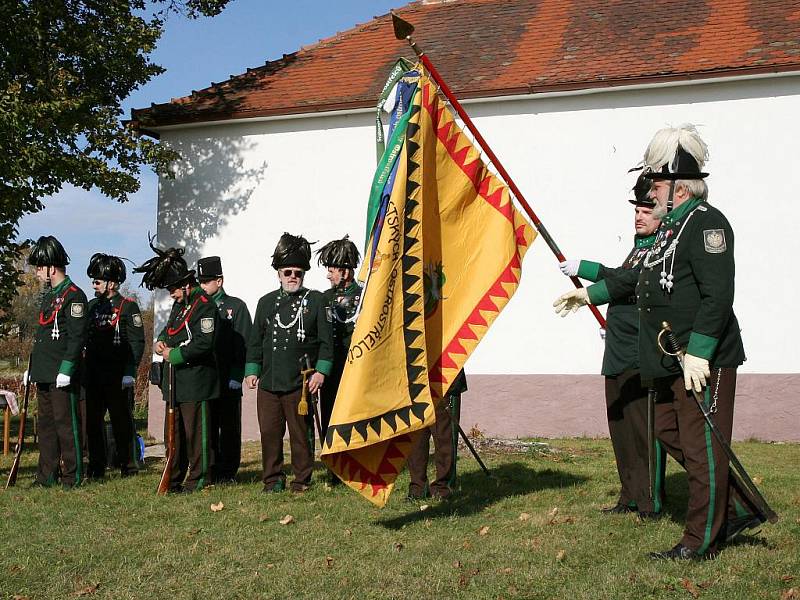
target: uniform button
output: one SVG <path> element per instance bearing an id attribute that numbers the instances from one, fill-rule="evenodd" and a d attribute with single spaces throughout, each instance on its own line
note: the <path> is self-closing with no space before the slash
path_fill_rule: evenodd
<path id="1" fill-rule="evenodd" d="M 648 298 L 650 297 L 650 293 L 648 291 L 646 294 L 645 292 L 645 297 Z"/>
<path id="2" fill-rule="evenodd" d="M 636 299 L 639 300 L 640 298 L 640 296 L 638 295 L 636 295 Z"/>
<path id="3" fill-rule="evenodd" d="M 640 313 L 642 309 L 641 308 L 641 307 L 638 307 L 637 309 Z"/>
<path id="4" fill-rule="evenodd" d="M 649 285 L 649 280 L 646 280 L 645 283 L 645 285 Z"/>
<path id="5" fill-rule="evenodd" d="M 646 310 L 648 313 L 652 311 L 650 310 L 652 309 L 648 308 Z"/>

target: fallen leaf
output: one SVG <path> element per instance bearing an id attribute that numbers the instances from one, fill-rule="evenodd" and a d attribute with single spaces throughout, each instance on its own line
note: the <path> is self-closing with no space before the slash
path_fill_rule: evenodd
<path id="1" fill-rule="evenodd" d="M 404 547 L 404 545 L 403 544 L 399 542 L 395 542 L 393 546 L 393 549 L 396 551 L 400 552 Z"/>
<path id="2" fill-rule="evenodd" d="M 258 517 L 258 521 L 261 523 L 265 522 L 265 521 L 269 520 L 269 516 L 266 514 L 262 514 Z"/>
<path id="3" fill-rule="evenodd" d="M 783 592 L 781 596 L 781 600 L 800 600 L 800 591 L 793 587 Z"/>
<path id="4" fill-rule="evenodd" d="M 9 566 L 9 572 L 13 574 L 17 573 L 23 570 L 24 566 L 23 568 L 21 565 L 16 564 Z"/>
<path id="5" fill-rule="evenodd" d="M 562 549 L 557 553 L 556 558 L 557 561 L 563 561 L 566 555 L 566 551 Z"/>
<path id="6" fill-rule="evenodd" d="M 325 560 L 326 564 L 326 567 L 332 567 L 334 562 L 334 558 L 330 556 L 326 556 Z"/>
<path id="7" fill-rule="evenodd" d="M 458 583 L 459 587 L 465 587 L 467 584 L 467 579 L 466 575 L 462 573 L 459 577 L 459 579 Z"/>
<path id="8" fill-rule="evenodd" d="M 714 583 L 714 582 L 710 580 L 706 580 L 708 581 L 701 582 L 696 585 L 701 589 L 707 589 L 711 587 Z"/>
<path id="9" fill-rule="evenodd" d="M 198 534 L 203 530 L 200 528 L 197 528 L 190 530 L 188 533 L 189 536 L 193 536 Z"/>
<path id="10" fill-rule="evenodd" d="M 752 479 L 754 484 L 759 485 L 761 485 L 763 482 L 763 477 L 759 476 L 754 476 Z"/>
<path id="11" fill-rule="evenodd" d="M 317 514 L 313 517 L 318 520 L 322 518 L 322 515 L 321 514 Z"/>
<path id="12" fill-rule="evenodd" d="M 275 564 L 273 563 L 267 563 L 266 566 L 269 569 L 271 569 L 275 567 Z"/>
<path id="13" fill-rule="evenodd" d="M 512 573 L 512 568 L 508 567 L 506 567 L 502 569 L 501 570 L 502 573 L 508 574 Z"/>
<path id="14" fill-rule="evenodd" d="M 461 561 L 457 560 L 453 562 L 453 568 L 459 569 L 462 568 L 462 564 Z"/>
<path id="15" fill-rule="evenodd" d="M 419 507 L 420 511 L 426 511 L 430 506 L 426 504 L 424 504 Z"/>
<path id="16" fill-rule="evenodd" d="M 287 525 L 295 522 L 293 515 L 288 514 L 279 520 L 280 525 Z"/>
<path id="17" fill-rule="evenodd" d="M 484 536 L 488 534 L 490 527 L 488 526 L 483 526 L 478 530 L 478 534 L 481 536 Z"/>
<path id="18" fill-rule="evenodd" d="M 219 503 L 209 505 L 212 512 L 219 512 L 223 510 L 224 506 L 223 502 L 220 501 Z"/>
<path id="19" fill-rule="evenodd" d="M 344 532 L 346 536 L 351 536 L 352 534 L 352 530 L 348 529 L 345 529 Z"/>
<path id="20" fill-rule="evenodd" d="M 13 600 L 31 600 L 29 596 L 21 595 L 14 595 L 13 598 Z"/>
<path id="21" fill-rule="evenodd" d="M 464 541 L 462 545 L 463 548 L 468 550 L 472 548 L 472 546 L 470 542 L 468 541 Z"/>
<path id="22" fill-rule="evenodd" d="M 559 511 L 558 507 L 554 507 L 548 514 L 549 522 L 551 525 L 554 522 L 557 516 Z"/>
<path id="23" fill-rule="evenodd" d="M 100 584 L 96 583 L 88 586 L 77 591 L 73 593 L 74 596 L 79 597 L 90 595 L 95 593 L 98 589 Z"/>
<path id="24" fill-rule="evenodd" d="M 694 598 L 698 598 L 700 594 L 694 584 L 689 580 L 683 577 L 680 581 L 681 586 Z"/>
<path id="25" fill-rule="evenodd" d="M 519 521 L 523 521 L 523 522 L 528 520 L 532 517 L 531 516 L 529 513 L 523 512 L 518 516 Z"/>
<path id="26" fill-rule="evenodd" d="M 790 575 L 784 575 L 779 579 L 783 582 L 789 582 L 793 580 L 794 578 L 794 576 Z"/>

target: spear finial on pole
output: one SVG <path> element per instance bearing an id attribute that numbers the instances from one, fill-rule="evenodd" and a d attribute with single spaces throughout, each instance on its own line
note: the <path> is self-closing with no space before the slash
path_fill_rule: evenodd
<path id="1" fill-rule="evenodd" d="M 393 11 L 391 14 L 395 37 L 399 40 L 407 40 L 411 47 L 420 58 L 423 53 L 417 46 L 412 37 L 412 35 L 415 29 L 411 23 L 399 17 Z"/>

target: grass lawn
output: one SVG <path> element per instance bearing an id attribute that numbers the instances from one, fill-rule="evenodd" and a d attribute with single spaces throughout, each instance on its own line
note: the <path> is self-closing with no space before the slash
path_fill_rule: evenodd
<path id="1" fill-rule="evenodd" d="M 639 523 L 633 515 L 599 515 L 599 509 L 616 501 L 617 484 L 612 452 L 608 440 L 550 440 L 557 453 L 482 453 L 495 479 L 489 480 L 466 452 L 458 462 L 460 492 L 449 502 L 409 502 L 404 499 L 408 481 L 405 473 L 387 507 L 378 510 L 350 490 L 317 483 L 306 495 L 261 494 L 259 447 L 246 444 L 239 485 L 216 486 L 190 496 L 155 497 L 162 461 L 154 460 L 143 475 L 123 480 L 115 476 L 75 491 L 29 489 L 37 453 L 27 452 L 17 487 L 0 495 L 0 597 L 7 598 L 301 598 L 715 598 L 719 599 L 800 598 L 800 445 L 739 443 L 734 447 L 781 518 L 778 524 L 765 526 L 761 534 L 725 549 L 717 560 L 698 563 L 653 563 L 645 552 L 669 548 L 680 538 L 686 502 L 686 476 L 671 461 L 667 481 L 667 518 L 657 523 Z M 12 459 L 9 455 L 0 462 L 3 483 Z M 280 524 L 285 515 L 292 515 L 293 523 Z M 218 512 L 210 510 L 218 502 L 225 506 Z"/>

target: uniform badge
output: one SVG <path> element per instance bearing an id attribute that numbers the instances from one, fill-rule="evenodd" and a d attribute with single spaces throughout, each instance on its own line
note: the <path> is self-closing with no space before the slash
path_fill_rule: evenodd
<path id="1" fill-rule="evenodd" d="M 79 318 L 84 316 L 84 304 L 76 302 L 71 304 L 70 309 L 70 315 L 73 317 Z"/>
<path id="2" fill-rule="evenodd" d="M 132 322 L 135 327 L 142 327 L 143 323 L 142 318 L 140 313 L 136 313 L 132 315 Z"/>
<path id="3" fill-rule="evenodd" d="M 727 249 L 724 230 L 722 229 L 713 229 L 711 230 L 704 230 L 703 234 L 704 236 L 704 241 L 705 251 L 709 253 L 724 253 Z"/>
<path id="4" fill-rule="evenodd" d="M 214 331 L 214 318 L 201 318 L 200 324 L 201 332 L 206 333 L 210 333 Z"/>
<path id="5" fill-rule="evenodd" d="M 329 322 L 333 322 L 333 308 L 330 306 L 326 306 L 325 309 L 326 317 L 326 321 Z"/>
<path id="6" fill-rule="evenodd" d="M 233 316 L 233 309 L 231 308 L 227 308 L 229 309 L 226 309 L 227 314 L 227 318 L 228 320 L 232 320 Z"/>

